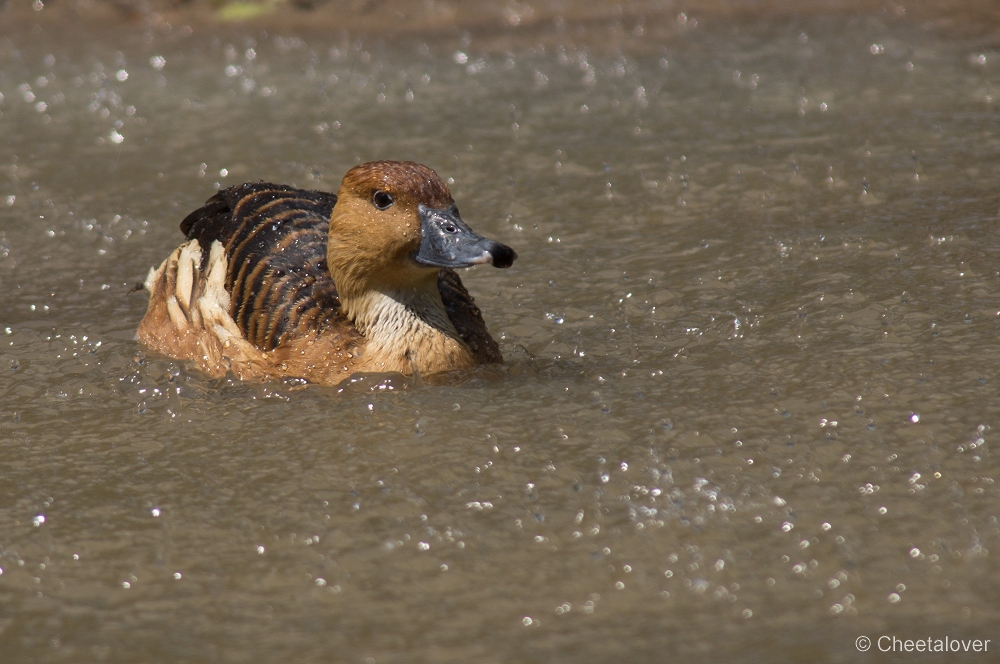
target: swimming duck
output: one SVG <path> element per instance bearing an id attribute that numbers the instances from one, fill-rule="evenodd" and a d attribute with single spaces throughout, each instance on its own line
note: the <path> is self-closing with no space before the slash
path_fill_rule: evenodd
<path id="1" fill-rule="evenodd" d="M 462 220 L 448 188 L 434 170 L 413 162 L 375 161 L 349 169 L 336 195 L 259 182 L 222 189 L 180 223 L 187 238 L 144 282 L 151 299 L 137 334 L 140 343 L 172 358 L 191 360 L 212 376 L 232 372 L 241 379 L 297 377 L 319 384 L 336 384 L 355 372 L 394 372 L 425 375 L 504 361 L 499 348 L 455 269 L 486 263 L 505 269 L 517 258 L 512 248 L 474 233 Z"/>

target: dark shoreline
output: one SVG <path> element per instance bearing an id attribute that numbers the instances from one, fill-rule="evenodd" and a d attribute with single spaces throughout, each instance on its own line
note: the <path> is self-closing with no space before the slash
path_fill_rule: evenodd
<path id="1" fill-rule="evenodd" d="M 413 2 L 409 0 L 266 0 L 257 3 L 220 0 L 0 0 L 0 36 L 41 28 L 91 29 L 158 29 L 166 31 L 182 26 L 222 33 L 259 29 L 294 32 L 305 35 L 337 32 L 369 37 L 475 38 L 481 47 L 493 48 L 542 43 L 566 43 L 604 47 L 668 37 L 682 30 L 722 23 L 767 21 L 784 22 L 824 16 L 876 20 L 888 25 L 903 24 L 948 35 L 1000 43 L 1000 3 L 987 0 L 905 2 L 901 0 L 828 0 L 807 2 L 791 0 L 701 0 L 697 1 L 641 0 L 613 4 L 591 0 L 516 2 L 490 2 L 486 0 L 437 0 L 433 2 Z"/>

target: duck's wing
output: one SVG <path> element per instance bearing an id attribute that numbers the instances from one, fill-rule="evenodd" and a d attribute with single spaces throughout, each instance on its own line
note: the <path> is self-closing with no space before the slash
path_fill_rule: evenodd
<path id="1" fill-rule="evenodd" d="M 325 262 L 329 219 L 337 199 L 334 194 L 260 182 L 240 185 L 222 190 L 182 221 L 181 228 L 189 240 L 196 239 L 205 250 L 202 256 L 202 272 L 208 270 L 209 248 L 215 240 L 222 244 L 226 263 L 226 289 L 230 295 L 230 314 L 246 339 L 260 350 L 271 350 L 291 338 L 320 333 L 338 323 L 345 329 L 351 328 L 341 310 L 336 288 Z"/>
<path id="2" fill-rule="evenodd" d="M 461 337 L 470 348 L 478 363 L 502 363 L 503 359 L 499 346 L 489 333 L 480 310 L 454 270 L 446 268 L 439 272 L 438 285 L 447 314 Z"/>

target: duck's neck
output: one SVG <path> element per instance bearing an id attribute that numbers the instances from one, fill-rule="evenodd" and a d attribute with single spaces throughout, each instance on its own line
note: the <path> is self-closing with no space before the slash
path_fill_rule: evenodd
<path id="1" fill-rule="evenodd" d="M 364 367 L 371 371 L 397 371 L 408 374 L 415 372 L 429 373 L 474 365 L 471 351 L 461 339 L 445 310 L 435 279 L 431 282 L 415 288 L 397 289 L 383 287 L 366 289 L 358 293 L 340 292 L 341 304 L 346 314 L 367 341 L 364 353 Z"/>

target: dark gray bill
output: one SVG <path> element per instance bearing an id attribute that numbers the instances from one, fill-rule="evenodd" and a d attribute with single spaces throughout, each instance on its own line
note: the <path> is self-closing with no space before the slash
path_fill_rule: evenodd
<path id="1" fill-rule="evenodd" d="M 454 205 L 444 209 L 434 209 L 420 204 L 418 208 L 421 220 L 421 243 L 419 249 L 412 255 L 419 264 L 435 267 L 461 268 L 491 262 L 496 268 L 509 268 L 518 255 L 510 247 L 479 235 L 470 229 L 460 218 L 457 209 Z"/>

